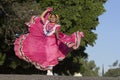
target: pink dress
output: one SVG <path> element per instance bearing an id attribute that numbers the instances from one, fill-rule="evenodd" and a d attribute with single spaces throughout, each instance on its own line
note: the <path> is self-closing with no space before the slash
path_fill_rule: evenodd
<path id="1" fill-rule="evenodd" d="M 53 26 L 49 25 L 49 22 L 46 17 L 46 21 L 44 25 L 43 24 L 41 21 L 41 18 L 37 16 L 33 16 L 30 21 L 28 24 L 27 22 L 27 24 L 29 28 L 29 33 L 21 35 L 20 37 L 15 40 L 14 45 L 14 49 L 15 53 L 19 58 L 31 63 L 38 69 L 43 70 L 47 70 L 56 65 L 60 62 L 58 61 L 64 59 L 66 55 L 71 49 L 72 48 L 67 46 L 69 45 L 66 45 L 66 43 L 75 42 L 76 36 L 75 38 L 74 33 L 70 36 L 67 35 L 63 33 L 59 33 L 59 37 L 61 38 L 61 41 L 57 40 L 55 33 L 55 30 L 60 30 L 60 25 L 57 24 Z"/>

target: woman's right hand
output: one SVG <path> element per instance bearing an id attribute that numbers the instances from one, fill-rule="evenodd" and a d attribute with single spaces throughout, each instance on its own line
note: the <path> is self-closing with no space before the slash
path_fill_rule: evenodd
<path id="1" fill-rule="evenodd" d="M 48 7 L 47 10 L 49 12 L 53 11 L 53 8 L 52 7 Z"/>

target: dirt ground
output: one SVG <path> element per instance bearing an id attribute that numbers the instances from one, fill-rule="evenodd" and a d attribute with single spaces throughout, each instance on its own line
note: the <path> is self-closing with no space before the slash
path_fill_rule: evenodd
<path id="1" fill-rule="evenodd" d="M 120 77 L 79 77 L 65 76 L 53 76 L 39 75 L 17 75 L 13 74 L 9 75 L 8 73 L 8 75 L 0 74 L 0 80 L 120 80 Z"/>

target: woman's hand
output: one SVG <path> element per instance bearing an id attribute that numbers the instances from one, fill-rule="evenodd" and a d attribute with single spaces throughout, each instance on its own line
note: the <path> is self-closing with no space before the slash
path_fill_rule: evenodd
<path id="1" fill-rule="evenodd" d="M 53 11 L 53 8 L 52 7 L 48 7 L 47 10 L 49 12 Z"/>
<path id="2" fill-rule="evenodd" d="M 84 37 L 84 33 L 82 32 L 80 32 L 80 36 L 83 37 Z"/>
<path id="3" fill-rule="evenodd" d="M 61 41 L 61 39 L 59 37 L 59 32 L 56 30 L 55 29 L 56 37 L 57 39 Z"/>
<path id="4" fill-rule="evenodd" d="M 52 12 L 53 10 L 53 8 L 49 7 L 40 15 L 42 16 L 40 16 L 43 23 L 45 23 L 45 20 L 44 19 L 46 14 Z"/>

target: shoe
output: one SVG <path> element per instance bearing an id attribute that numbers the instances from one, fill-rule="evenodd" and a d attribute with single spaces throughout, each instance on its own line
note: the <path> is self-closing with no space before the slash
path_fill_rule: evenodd
<path id="1" fill-rule="evenodd" d="M 47 70 L 47 75 L 53 75 L 52 70 Z"/>

